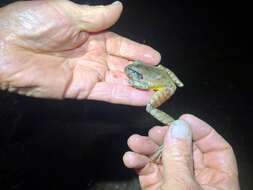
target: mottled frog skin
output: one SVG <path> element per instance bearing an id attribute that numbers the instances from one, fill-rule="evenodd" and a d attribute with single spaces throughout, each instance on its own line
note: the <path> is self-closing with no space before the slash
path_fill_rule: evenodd
<path id="1" fill-rule="evenodd" d="M 124 69 L 129 79 L 129 84 L 134 87 L 139 89 L 154 90 L 155 92 L 148 103 L 146 107 L 146 111 L 163 124 L 168 125 L 175 120 L 171 116 L 162 111 L 157 108 L 172 96 L 175 92 L 178 87 L 183 87 L 183 84 L 173 72 L 167 68 L 161 65 L 155 66 L 145 64 L 140 61 L 135 61 Z M 155 160 L 160 157 L 162 149 L 162 145 L 160 148 L 152 157 Z"/>
<path id="2" fill-rule="evenodd" d="M 125 68 L 125 72 L 129 78 L 129 83 L 134 87 L 140 89 L 144 89 L 148 90 L 150 89 L 155 91 L 149 102 L 146 107 L 146 111 L 154 117 L 161 122 L 166 125 L 170 124 L 174 120 L 172 117 L 158 109 L 157 108 L 172 96 L 178 87 L 183 87 L 183 84 L 172 71 L 165 67 L 161 65 L 155 66 L 145 64 L 140 61 L 135 61 L 129 65 Z"/>

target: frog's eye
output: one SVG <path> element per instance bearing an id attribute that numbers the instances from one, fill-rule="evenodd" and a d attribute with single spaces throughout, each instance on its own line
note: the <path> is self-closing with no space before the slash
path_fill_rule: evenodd
<path id="1" fill-rule="evenodd" d="M 134 70 L 130 68 L 128 68 L 129 77 L 130 75 L 131 77 L 132 78 L 136 80 L 140 80 L 143 79 L 143 75 Z"/>

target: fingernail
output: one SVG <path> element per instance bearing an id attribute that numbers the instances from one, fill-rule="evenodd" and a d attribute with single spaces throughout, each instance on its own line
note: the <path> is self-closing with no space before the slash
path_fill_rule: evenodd
<path id="1" fill-rule="evenodd" d="M 175 121 L 171 123 L 170 128 L 170 130 L 172 137 L 180 139 L 186 139 L 191 137 L 191 132 L 189 126 L 185 121 L 181 120 L 175 120 Z"/>
<path id="2" fill-rule="evenodd" d="M 153 57 L 151 54 L 147 53 L 142 55 L 144 56 L 144 57 L 149 59 Z"/>
<path id="3" fill-rule="evenodd" d="M 121 4 L 121 2 L 120 1 L 116 1 L 111 4 L 114 5 Z"/>

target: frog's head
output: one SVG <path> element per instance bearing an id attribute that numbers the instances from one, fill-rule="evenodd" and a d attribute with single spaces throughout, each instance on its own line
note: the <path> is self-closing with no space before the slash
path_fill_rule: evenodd
<path id="1" fill-rule="evenodd" d="M 134 79 L 132 80 L 138 81 L 142 79 L 143 79 L 143 74 L 145 73 L 143 73 L 145 69 L 144 70 L 145 64 L 143 62 L 139 61 L 134 61 L 134 62 L 126 67 L 125 70 L 126 75 L 130 78 L 128 79 Z"/>

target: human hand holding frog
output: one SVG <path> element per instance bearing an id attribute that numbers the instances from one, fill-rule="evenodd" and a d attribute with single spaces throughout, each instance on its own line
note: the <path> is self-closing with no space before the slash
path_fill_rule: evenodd
<path id="1" fill-rule="evenodd" d="M 116 103 L 135 105 L 146 105 L 152 93 L 151 91 L 141 91 L 129 86 L 123 69 L 129 64 L 131 60 L 140 60 L 146 63 L 156 65 L 160 60 L 160 54 L 150 47 L 137 43 L 113 33 L 104 31 L 115 23 L 118 19 L 122 11 L 122 4 L 119 2 L 106 6 L 95 6 L 79 5 L 67 0 L 57 1 L 38 1 L 16 2 L 0 9 L 0 89 L 11 91 L 29 96 L 37 97 L 62 99 L 64 98 L 87 99 L 92 99 Z"/>
<path id="2" fill-rule="evenodd" d="M 135 169 L 139 176 L 139 178 L 142 189 L 149 190 L 206 190 L 239 190 L 238 171 L 235 156 L 231 147 L 213 128 L 203 121 L 192 115 L 187 114 L 180 117 L 179 120 L 174 121 L 169 128 L 163 127 L 155 127 L 150 130 L 148 136 L 132 135 L 128 140 L 128 144 L 132 152 L 125 153 L 123 160 L 126 166 L 129 168 Z M 161 144 L 164 144 L 164 148 L 161 163 L 150 162 L 149 156 L 153 154 Z"/>
<path id="3" fill-rule="evenodd" d="M 138 60 L 155 65 L 160 62 L 160 54 L 152 48 L 129 40 L 114 33 L 103 32 L 118 20 L 122 10 L 122 6 L 120 2 L 107 6 L 94 6 L 78 5 L 66 0 L 60 1 L 36 1 L 18 2 L 0 9 L 0 88 L 29 96 L 48 98 L 63 98 L 92 99 L 116 103 L 135 105 L 147 105 L 153 92 L 139 90 L 129 86 L 124 70 L 131 60 Z M 129 140 L 129 146 L 134 152 L 127 153 L 124 158 L 127 167 L 137 169 L 143 189 L 155 190 L 161 186 L 161 189 L 169 189 L 173 188 L 178 190 L 193 189 L 224 189 L 235 190 L 239 189 L 236 164 L 233 152 L 227 142 L 205 123 L 192 116 L 182 116 L 181 119 L 186 121 L 192 129 L 187 131 L 186 138 L 178 139 L 171 136 L 174 126 L 170 129 L 165 138 L 165 148 L 163 152 L 162 163 L 158 164 L 149 162 L 148 156 L 154 153 L 156 149 L 162 142 L 167 129 L 157 127 L 150 130 L 149 137 L 132 136 Z M 191 152 L 191 130 L 193 133 L 193 156 Z"/>

